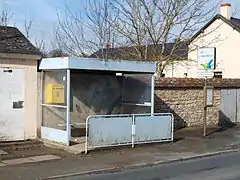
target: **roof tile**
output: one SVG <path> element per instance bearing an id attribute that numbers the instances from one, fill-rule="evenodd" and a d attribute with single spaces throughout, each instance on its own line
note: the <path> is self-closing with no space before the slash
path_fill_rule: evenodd
<path id="1" fill-rule="evenodd" d="M 32 44 L 16 27 L 2 26 L 0 26 L 0 52 L 3 53 L 11 53 L 28 54 L 37 55 L 41 55 L 41 52 L 34 46 Z"/>
<path id="2" fill-rule="evenodd" d="M 130 60 L 139 60 L 133 55 L 137 54 L 133 52 L 135 52 L 134 46 L 128 46 L 130 47 L 125 46 L 127 47 L 110 48 L 106 49 L 107 48 L 101 49 L 100 49 L 88 57 L 95 58 L 106 58 L 106 57 L 110 59 L 120 59 L 125 60 L 123 59 Z M 187 42 L 181 42 L 175 49 L 174 47 L 175 43 L 166 43 L 165 49 L 163 55 L 166 56 L 170 56 L 175 58 L 184 59 L 184 60 L 188 58 L 188 46 Z M 152 52 L 156 49 L 158 54 L 161 54 L 162 46 L 162 44 L 159 44 L 157 48 L 153 48 L 153 45 L 148 45 L 148 57 L 152 57 L 150 56 L 156 52 Z M 145 46 L 143 46 L 141 47 L 145 49 Z M 173 53 L 172 54 L 173 47 L 174 49 Z"/>

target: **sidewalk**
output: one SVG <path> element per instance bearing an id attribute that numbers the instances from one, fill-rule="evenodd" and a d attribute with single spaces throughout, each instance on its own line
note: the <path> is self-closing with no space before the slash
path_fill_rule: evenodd
<path id="1" fill-rule="evenodd" d="M 11 144 L 7 147 L 1 148 L 0 146 L 0 162 L 7 161 L 15 159 L 22 159 L 26 158 L 39 157 L 37 156 L 42 157 L 50 155 L 58 157 L 64 157 L 72 155 L 62 150 L 51 148 L 45 147 L 44 148 L 43 143 L 37 146 L 33 145 L 32 147 L 30 144 L 26 143 L 27 144 L 26 146 L 24 142 L 15 142 L 16 145 L 12 145 L 10 145 L 14 143 L 9 143 Z M 18 147 L 16 148 L 15 146 L 16 146 Z"/>
<path id="2" fill-rule="evenodd" d="M 113 171 L 128 167 L 142 165 L 152 165 L 171 161 L 188 159 L 189 158 L 210 155 L 218 153 L 228 152 L 240 148 L 240 125 L 235 127 L 231 128 L 224 131 L 218 130 L 220 132 L 216 132 L 204 138 L 201 137 L 201 129 L 179 130 L 175 135 L 176 141 L 172 143 L 160 144 L 153 144 L 137 146 L 136 148 L 125 148 L 109 150 L 105 150 L 93 151 L 86 155 L 67 155 L 55 161 L 51 161 L 35 163 L 10 166 L 0 167 L 0 179 L 38 179 L 55 176 L 66 174 L 71 174 L 89 172 L 99 170 L 104 170 Z M 211 132 L 216 129 L 208 129 Z"/>

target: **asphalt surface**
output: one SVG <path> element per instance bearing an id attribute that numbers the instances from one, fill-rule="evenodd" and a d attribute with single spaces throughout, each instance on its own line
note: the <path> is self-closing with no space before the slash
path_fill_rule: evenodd
<path id="1" fill-rule="evenodd" d="M 136 169 L 124 170 L 120 172 L 101 174 L 79 176 L 65 177 L 61 179 L 68 180 L 128 180 L 160 180 L 164 179 L 179 180 L 223 180 L 236 180 L 240 179 L 240 152 L 233 153 L 225 154 L 197 159 L 186 161 L 178 162 L 151 167 L 140 168 Z"/>

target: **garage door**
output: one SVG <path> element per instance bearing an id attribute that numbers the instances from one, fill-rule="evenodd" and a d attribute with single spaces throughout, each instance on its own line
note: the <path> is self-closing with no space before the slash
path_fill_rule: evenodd
<path id="1" fill-rule="evenodd" d="M 24 69 L 6 69 L 0 68 L 0 141 L 8 141 L 23 140 L 24 138 L 24 83 Z"/>

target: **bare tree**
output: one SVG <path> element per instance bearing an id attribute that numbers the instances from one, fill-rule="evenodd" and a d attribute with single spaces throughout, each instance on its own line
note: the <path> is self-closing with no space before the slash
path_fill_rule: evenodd
<path id="1" fill-rule="evenodd" d="M 42 33 L 41 32 L 41 37 L 39 38 L 33 38 L 33 43 L 37 49 L 41 52 L 43 57 L 47 57 L 48 53 L 46 47 L 46 43 L 44 38 L 44 34 Z M 29 18 L 31 19 L 28 19 L 25 13 L 24 25 L 23 23 L 24 30 L 23 28 L 24 36 L 25 34 L 26 38 L 30 39 L 33 23 L 33 19 Z"/>
<path id="2" fill-rule="evenodd" d="M 117 21 L 116 12 L 113 12 L 111 8 L 111 1 L 109 0 L 97 1 L 99 0 L 89 0 L 84 12 L 82 14 L 78 13 L 74 13 L 70 10 L 66 3 L 66 9 L 65 14 L 67 15 L 63 18 L 59 16 L 59 27 L 56 32 L 56 38 L 60 49 L 62 49 L 72 55 L 79 56 L 86 56 L 93 53 L 98 50 L 102 50 L 106 47 L 114 47 L 116 43 L 117 39 L 117 32 L 115 28 L 111 25 L 111 21 Z M 102 57 L 106 54 L 102 53 Z"/>
<path id="3" fill-rule="evenodd" d="M 180 61 L 186 60 L 185 56 L 181 53 L 187 53 L 187 44 L 189 40 L 198 29 L 211 18 L 216 12 L 218 2 L 213 3 L 208 0 L 121 0 L 106 0 L 100 1 L 94 0 L 90 0 L 86 8 L 84 13 L 80 15 L 72 13 L 68 7 L 66 13 L 67 15 L 64 20 L 59 19 L 59 27 L 57 35 L 58 42 L 61 48 L 73 55 L 84 56 L 88 53 L 91 53 L 100 49 L 101 53 L 98 53 L 100 57 L 105 58 L 109 57 L 105 48 L 106 44 L 110 47 L 131 47 L 129 48 L 120 48 L 120 54 L 130 59 L 145 61 L 153 61 L 157 63 L 157 73 L 161 76 L 166 67 Z"/>
<path id="4" fill-rule="evenodd" d="M 48 51 L 47 57 L 64 57 L 68 56 L 68 54 L 64 52 L 62 51 L 64 50 L 58 49 L 55 49 L 51 50 L 49 53 Z"/>
<path id="5" fill-rule="evenodd" d="M 72 16 L 68 10 L 65 10 L 66 17 L 62 18 L 58 15 L 59 22 L 59 26 L 55 32 L 56 40 L 58 47 L 56 48 L 62 49 L 72 55 L 77 56 L 85 56 L 85 42 L 83 37 L 84 33 L 81 17 L 80 15 L 76 14 L 76 16 Z"/>
<path id="6" fill-rule="evenodd" d="M 32 19 L 27 20 L 26 14 L 25 13 L 24 27 L 25 36 L 28 38 L 30 38 L 30 32 L 32 27 L 33 21 Z"/>
<path id="7" fill-rule="evenodd" d="M 180 60 L 182 55 L 178 54 L 185 48 L 190 37 L 205 23 L 215 14 L 217 6 L 209 6 L 209 0 L 131 0 L 112 0 L 112 6 L 114 10 L 119 12 L 120 22 L 113 24 L 113 25 L 122 36 L 134 49 L 133 53 L 136 57 L 136 59 L 143 60 L 148 60 L 157 62 L 157 66 L 159 75 L 162 75 L 163 71 L 167 66 Z"/>
<path id="8" fill-rule="evenodd" d="M 43 37 L 37 39 L 36 37 L 35 39 L 35 43 L 34 43 L 37 49 L 41 52 L 43 57 L 47 57 L 47 54 L 46 43 L 44 39 L 44 35 L 42 32 L 41 36 Z"/>
<path id="9" fill-rule="evenodd" d="M 9 8 L 5 7 L 2 6 L 2 8 L 0 14 L 0 24 L 1 26 L 5 26 L 9 25 L 10 22 L 14 14 Z"/>
<path id="10" fill-rule="evenodd" d="M 111 0 L 105 0 L 101 2 L 100 2 L 96 0 L 90 0 L 87 8 L 85 12 L 87 17 L 87 22 L 85 23 L 87 27 L 87 29 L 90 29 L 92 33 L 91 34 L 93 35 L 91 39 L 89 39 L 88 44 L 92 52 L 90 53 L 94 53 L 96 50 L 100 50 L 100 54 L 99 52 L 101 58 L 106 58 L 110 57 L 113 58 L 111 53 L 110 55 L 103 49 L 115 48 L 113 47 L 119 46 L 119 34 L 114 26 L 112 26 L 113 22 L 116 23 L 118 20 L 118 11 L 113 11 L 111 5 Z"/>

